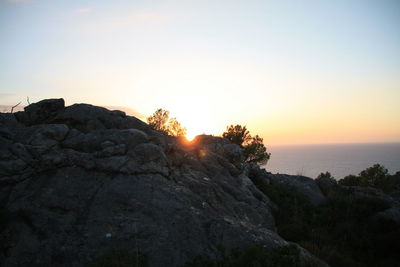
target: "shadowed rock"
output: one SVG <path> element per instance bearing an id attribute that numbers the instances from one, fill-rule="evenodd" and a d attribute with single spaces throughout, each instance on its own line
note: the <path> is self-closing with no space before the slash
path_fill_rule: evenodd
<path id="1" fill-rule="evenodd" d="M 303 195 L 309 199 L 312 205 L 320 205 L 326 203 L 326 198 L 318 186 L 314 179 L 302 176 L 297 176 L 282 174 L 276 174 L 274 175 L 269 175 L 269 179 L 271 184 L 277 184 L 293 190 Z"/>
<path id="2" fill-rule="evenodd" d="M 199 254 L 214 257 L 219 255 L 218 245 L 222 245 L 227 249 L 258 244 L 270 248 L 289 244 L 277 234 L 271 208 L 274 204 L 259 190 L 249 178 L 247 165 L 242 163 L 243 156 L 239 147 L 230 143 L 225 139 L 209 136 L 201 136 L 191 144 L 184 143 L 181 139 L 168 136 L 153 130 L 145 123 L 124 113 L 84 104 L 77 104 L 65 108 L 63 100 L 45 100 L 27 107 L 24 112 L 13 114 L 0 114 L 0 203 L 6 217 L 1 223 L 0 245 L 1 249 L 0 266 L 85 266 L 110 248 L 124 248 L 142 253 L 148 257 L 149 266 L 179 266 Z M 317 195 L 310 183 L 296 180 L 294 186 Z"/>
<path id="3" fill-rule="evenodd" d="M 269 173 L 257 166 L 251 166 L 249 171 L 249 175 L 254 183 L 259 186 L 268 185 L 268 184 L 277 185 L 291 190 L 304 196 L 309 200 L 311 204 L 317 206 L 326 203 L 327 199 L 321 191 L 318 185 L 315 180 L 307 177 L 282 174 L 273 174 Z"/>
<path id="4" fill-rule="evenodd" d="M 24 124 L 31 125 L 49 122 L 58 114 L 64 109 L 65 105 L 64 99 L 48 99 L 35 103 L 31 104 L 24 108 L 24 112 L 19 112 L 15 113 L 15 114 L 19 121 L 23 122 Z"/>

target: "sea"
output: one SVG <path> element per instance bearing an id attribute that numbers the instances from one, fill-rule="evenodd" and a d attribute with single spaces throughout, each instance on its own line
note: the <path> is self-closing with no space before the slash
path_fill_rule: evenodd
<path id="1" fill-rule="evenodd" d="M 363 170 L 378 163 L 388 169 L 391 175 L 400 170 L 400 143 L 367 143 L 365 144 L 336 144 L 302 145 L 267 146 L 267 150 L 271 153 L 271 157 L 267 164 L 263 166 L 268 172 L 276 173 L 307 176 L 315 179 L 321 172 L 329 171 L 337 180 L 351 174 L 357 175 Z"/>

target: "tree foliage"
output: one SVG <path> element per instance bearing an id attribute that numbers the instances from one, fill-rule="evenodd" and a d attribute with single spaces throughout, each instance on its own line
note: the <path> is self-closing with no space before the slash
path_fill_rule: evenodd
<path id="1" fill-rule="evenodd" d="M 379 164 L 376 164 L 360 172 L 358 176 L 353 175 L 349 175 L 340 180 L 339 179 L 339 184 L 343 185 L 352 186 L 370 186 L 374 187 L 379 185 L 378 184 L 382 181 L 383 181 L 389 176 L 388 171 L 387 169 Z"/>
<path id="2" fill-rule="evenodd" d="M 281 184 L 271 184 L 266 180 L 258 180 L 255 184 L 259 190 L 269 197 L 278 207 L 273 212 L 278 232 L 285 240 L 297 243 L 333 267 L 353 266 L 357 267 L 394 266 L 399 266 L 400 258 L 398 251 L 398 241 L 400 237 L 400 225 L 391 219 L 374 219 L 377 213 L 387 210 L 390 206 L 386 199 L 375 195 L 368 195 L 356 194 L 350 190 L 345 190 L 341 187 L 332 187 L 330 192 L 326 196 L 326 203 L 318 206 L 312 205 L 309 198 Z"/>
<path id="3" fill-rule="evenodd" d="M 323 178 L 330 179 L 334 179 L 334 178 L 331 174 L 331 173 L 327 171 L 328 172 L 323 173 L 322 171 L 318 176 L 317 179 L 325 179 Z"/>
<path id="4" fill-rule="evenodd" d="M 376 164 L 371 167 L 370 167 L 365 170 L 361 171 L 359 175 L 366 185 L 374 186 L 378 185 L 380 181 L 385 180 L 389 175 L 388 170 L 383 166 L 379 164 Z"/>
<path id="5" fill-rule="evenodd" d="M 246 127 L 247 126 L 235 125 L 231 125 L 227 127 L 227 131 L 223 133 L 223 137 L 228 139 L 229 140 L 233 143 L 243 147 L 243 144 L 245 144 L 249 142 L 251 138 L 251 136 L 249 132 Z"/>
<path id="6" fill-rule="evenodd" d="M 227 127 L 226 133 L 225 131 L 222 136 L 230 141 L 235 144 L 239 145 L 242 149 L 245 157 L 245 161 L 249 163 L 262 165 L 267 163 L 270 157 L 270 153 L 268 153 L 266 148 L 263 143 L 263 139 L 257 135 L 252 137 L 246 127 L 247 126 L 235 125 L 231 125 Z"/>
<path id="7" fill-rule="evenodd" d="M 393 175 L 390 175 L 387 169 L 383 166 L 379 164 L 374 164 L 374 165 L 360 172 L 358 176 L 354 175 L 349 175 L 338 181 L 340 185 L 351 186 L 366 186 L 375 187 L 381 189 L 385 191 L 389 191 L 400 190 L 400 171 Z"/>
<path id="8" fill-rule="evenodd" d="M 186 128 L 181 125 L 177 120 L 176 118 L 169 118 L 169 111 L 161 109 L 157 109 L 153 114 L 153 115 L 147 118 L 147 121 L 149 125 L 153 127 L 153 129 L 158 130 L 164 131 L 168 134 L 174 136 L 182 136 L 186 135 Z"/>

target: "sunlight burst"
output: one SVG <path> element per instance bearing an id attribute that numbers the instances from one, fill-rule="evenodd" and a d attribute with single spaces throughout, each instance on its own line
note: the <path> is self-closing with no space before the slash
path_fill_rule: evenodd
<path id="1" fill-rule="evenodd" d="M 185 136 L 188 141 L 192 141 L 198 134 L 199 133 L 195 133 L 190 130 L 187 130 L 187 132 L 186 136 Z"/>

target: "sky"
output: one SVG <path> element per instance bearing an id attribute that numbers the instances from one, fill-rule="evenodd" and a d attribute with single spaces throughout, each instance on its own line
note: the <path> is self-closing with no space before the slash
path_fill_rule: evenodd
<path id="1" fill-rule="evenodd" d="M 66 104 L 85 103 L 110 107 L 118 107 L 144 119 L 160 107 L 166 109 L 187 128 L 189 135 L 206 133 L 220 135 L 229 124 L 245 124 L 252 134 L 263 136 L 265 145 L 294 144 L 385 142 L 400 142 L 400 0 L 305 0 L 301 1 L 267 0 L 197 0 L 128 1 L 18 0 L 0 0 L 0 107 L 13 105 L 21 101 L 24 105 L 28 96 L 31 103 L 48 98 L 65 98 Z"/>

